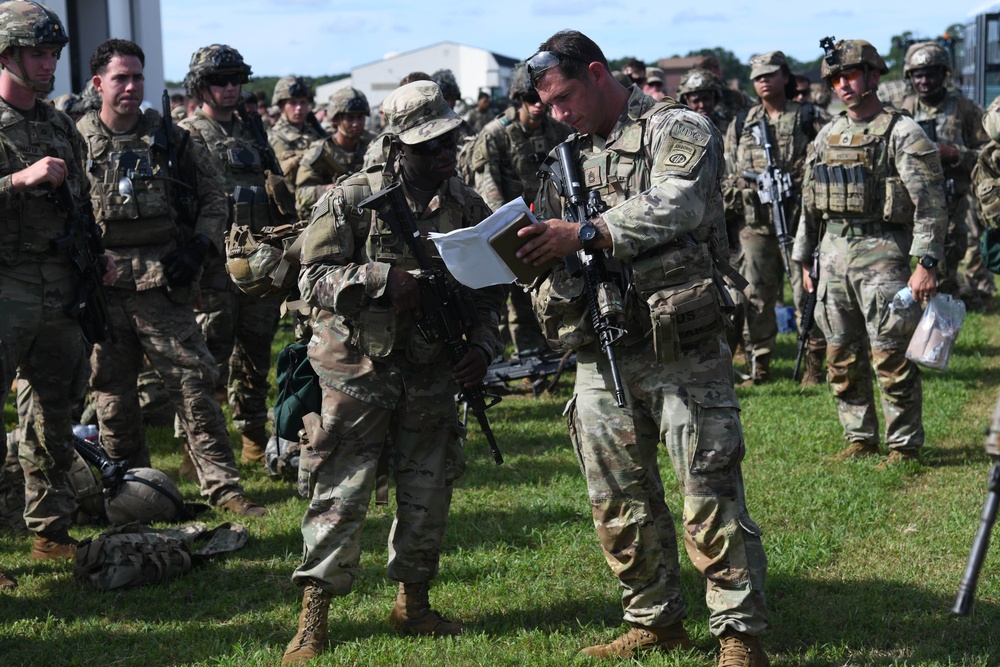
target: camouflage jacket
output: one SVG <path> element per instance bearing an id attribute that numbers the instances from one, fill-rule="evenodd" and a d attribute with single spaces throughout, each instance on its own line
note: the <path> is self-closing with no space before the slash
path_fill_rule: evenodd
<path id="1" fill-rule="evenodd" d="M 885 105 L 882 112 L 864 122 L 853 121 L 845 110 L 821 130 L 813 144 L 807 161 L 803 186 L 803 210 L 791 258 L 801 262 L 809 261 L 817 243 L 820 223 L 843 225 L 883 222 L 912 226 L 911 256 L 943 257 L 943 241 L 947 223 L 944 198 L 943 173 L 936 147 L 914 121 L 895 108 Z"/>
<path id="2" fill-rule="evenodd" d="M 979 153 L 977 164 L 973 171 L 971 178 L 973 190 L 982 222 L 987 227 L 993 229 L 1000 227 L 1000 143 L 992 139 Z"/>
<path id="3" fill-rule="evenodd" d="M 497 117 L 497 113 L 492 107 L 488 107 L 485 111 L 479 111 L 478 107 L 474 107 L 465 115 L 464 119 L 472 128 L 476 133 L 480 132 L 493 120 Z"/>
<path id="4" fill-rule="evenodd" d="M 955 194 L 962 195 L 969 190 L 971 173 L 976 163 L 980 149 L 989 141 L 982 124 L 984 110 L 974 102 L 955 91 L 948 91 L 940 103 L 933 106 L 923 103 L 915 93 L 906 96 L 898 107 L 909 112 L 913 119 L 923 126 L 927 123 L 934 128 L 927 133 L 933 142 L 953 145 L 959 152 L 959 160 L 955 163 L 942 163 L 945 179 L 954 179 Z"/>
<path id="5" fill-rule="evenodd" d="M 66 252 L 54 254 L 50 250 L 50 241 L 67 234 L 67 213 L 50 198 L 51 189 L 39 187 L 14 194 L 7 177 L 30 166 L 45 156 L 58 156 L 66 162 L 70 187 L 79 205 L 90 202 L 89 183 L 83 173 L 84 147 L 80 136 L 69 117 L 42 101 L 36 101 L 33 111 L 26 113 L 16 109 L 0 97 L 0 177 L 4 177 L 0 182 L 0 270 L 5 275 L 12 275 L 29 282 L 38 283 L 71 275 L 73 270 Z M 42 264 L 46 265 L 43 275 L 39 268 Z"/>
<path id="6" fill-rule="evenodd" d="M 312 220 L 304 233 L 299 288 L 302 297 L 319 310 L 314 327 L 314 341 L 320 340 L 320 348 L 309 352 L 318 373 L 340 390 L 359 399 L 387 407 L 394 406 L 399 394 L 399 375 L 393 369 L 402 363 L 425 365 L 432 369 L 450 372 L 450 365 L 440 342 L 428 343 L 418 331 L 411 312 L 396 315 L 387 293 L 389 271 L 393 266 L 416 274 L 419 268 L 405 241 L 393 234 L 384 220 L 356 206 L 393 177 L 388 170 L 374 169 L 354 175 L 323 195 L 313 210 Z M 421 241 L 435 263 L 441 262 L 435 245 L 424 235 L 429 231 L 444 232 L 477 224 L 491 213 L 482 200 L 455 176 L 443 182 L 424 211 L 407 198 L 421 231 Z M 498 327 L 498 314 L 505 298 L 499 286 L 473 291 L 477 322 L 471 329 L 469 343 L 483 349 L 491 359 L 503 349 Z"/>
<path id="7" fill-rule="evenodd" d="M 303 219 L 310 217 L 310 210 L 326 190 L 328 185 L 336 182 L 339 178 L 350 175 L 361 170 L 366 151 L 374 136 L 365 130 L 354 149 L 349 151 L 343 148 L 336 142 L 335 135 L 312 143 L 303 155 L 296 178 L 296 204 L 299 217 Z"/>
<path id="8" fill-rule="evenodd" d="M 817 120 L 812 123 L 813 127 L 803 127 L 808 121 L 801 112 L 802 104 L 789 100 L 784 110 L 773 119 L 769 117 L 763 105 L 757 105 L 748 110 L 742 126 L 735 122 L 729 125 L 725 139 L 727 175 L 723 185 L 723 193 L 728 217 L 733 220 L 743 219 L 747 227 L 758 234 L 775 235 L 773 213 L 770 206 L 761 204 L 756 182 L 745 177 L 743 172 L 762 173 L 768 165 L 764 147 L 756 137 L 761 117 L 766 120 L 771 146 L 771 155 L 777 168 L 792 176 L 792 189 L 785 210 L 789 231 L 793 235 L 800 211 L 803 171 L 810 141 L 825 122 Z"/>
<path id="9" fill-rule="evenodd" d="M 128 133 L 113 133 L 100 119 L 98 111 L 90 111 L 78 121 L 77 126 L 86 144 L 86 162 L 94 214 L 103 230 L 108 254 L 115 259 L 118 274 L 115 286 L 131 290 L 143 290 L 166 286 L 167 280 L 160 260 L 177 246 L 182 233 L 177 224 L 173 187 L 170 181 L 164 142 L 154 147 L 158 133 L 162 141 L 161 113 L 151 108 L 138 117 L 137 125 Z M 224 254 L 222 235 L 226 220 L 226 205 L 218 165 L 202 145 L 190 140 L 188 133 L 175 126 L 173 139 L 183 180 L 196 185 L 197 215 L 192 233 L 203 234 L 212 241 L 219 257 Z M 119 189 L 119 180 L 130 172 L 134 195 L 124 196 Z"/>
<path id="10" fill-rule="evenodd" d="M 573 128 L 548 116 L 543 117 L 541 128 L 530 130 L 518 120 L 518 109 L 512 106 L 501 116 L 488 123 L 476 138 L 472 151 L 472 167 L 474 174 L 476 190 L 494 212 L 506 203 L 520 196 L 530 205 L 537 194 L 540 182 L 537 173 L 548 153 L 571 134 Z"/>
<path id="11" fill-rule="evenodd" d="M 311 144 L 324 138 L 308 122 L 304 122 L 301 128 L 297 128 L 288 121 L 283 113 L 268 131 L 268 140 L 278 160 L 286 179 L 291 183 L 295 183 L 298 168 L 303 155 Z"/>

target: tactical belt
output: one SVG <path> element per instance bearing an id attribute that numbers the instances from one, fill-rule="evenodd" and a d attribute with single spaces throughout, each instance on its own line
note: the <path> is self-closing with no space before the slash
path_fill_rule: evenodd
<path id="1" fill-rule="evenodd" d="M 826 222 L 827 234 L 837 237 L 846 237 L 850 238 L 859 237 L 880 236 L 892 230 L 892 226 L 888 223 L 881 221 L 855 222 L 833 221 Z"/>

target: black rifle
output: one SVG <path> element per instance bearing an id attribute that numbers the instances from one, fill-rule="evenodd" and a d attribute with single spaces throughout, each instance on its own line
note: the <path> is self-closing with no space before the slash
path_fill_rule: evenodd
<path id="1" fill-rule="evenodd" d="M 362 209 L 371 209 L 386 221 L 394 234 L 406 242 L 420 269 L 418 276 L 422 318 L 415 321 L 422 336 L 429 342 L 443 341 L 450 362 L 454 367 L 462 360 L 470 348 L 467 331 L 476 323 L 478 317 L 469 290 L 455 284 L 444 269 L 434 267 L 430 256 L 421 242 L 417 224 L 404 196 L 400 183 L 396 182 L 368 197 L 357 206 Z M 494 460 L 498 465 L 503 463 L 503 458 L 487 418 L 485 410 L 501 401 L 499 396 L 487 395 L 482 382 L 475 386 L 460 388 L 460 400 L 466 403 L 476 417 L 489 444 Z"/>
<path id="2" fill-rule="evenodd" d="M 755 139 L 765 152 L 767 165 L 760 174 L 744 170 L 743 177 L 757 183 L 758 196 L 762 204 L 769 204 L 772 212 L 772 216 L 786 274 L 791 282 L 791 266 L 789 250 L 794 241 L 789 230 L 785 208 L 785 202 L 791 198 L 792 182 L 791 175 L 777 167 L 772 152 L 772 146 L 769 136 L 766 119 L 762 116 L 752 132 Z"/>
<path id="3" fill-rule="evenodd" d="M 312 110 L 306 115 L 305 121 L 323 138 L 329 138 L 331 135 L 322 125 Z"/>
<path id="4" fill-rule="evenodd" d="M 624 311 L 621 290 L 610 279 L 604 265 L 603 252 L 582 250 L 565 258 L 566 267 L 571 275 L 583 274 L 586 298 L 592 325 L 597 336 L 602 350 L 608 358 L 617 403 L 619 407 L 626 407 L 626 398 L 616 358 L 615 343 L 628 333 L 621 324 Z M 567 221 L 579 224 L 583 223 L 606 209 L 597 192 L 586 193 L 582 185 L 582 179 L 574 160 L 574 142 L 566 141 L 555 147 L 556 161 L 548 160 L 542 168 L 551 173 L 553 182 L 559 190 L 558 194 L 568 202 Z"/>
<path id="5" fill-rule="evenodd" d="M 995 457 L 990 473 L 987 496 L 978 531 L 974 540 L 952 612 L 958 616 L 968 616 L 971 612 L 979 576 L 988 547 L 993 526 L 995 522 L 1000 504 L 1000 458 Z"/>
<path id="6" fill-rule="evenodd" d="M 241 102 L 236 108 L 238 114 L 242 122 L 249 127 L 250 127 L 261 156 L 262 164 L 265 169 L 278 176 L 285 177 L 276 156 L 267 139 L 264 129 L 262 121 L 258 113 L 251 115 L 245 108 Z"/>
<path id="7" fill-rule="evenodd" d="M 67 213 L 67 233 L 61 237 L 52 240 L 50 249 L 53 254 L 67 251 L 77 279 L 77 289 L 73 300 L 66 307 L 67 314 L 79 322 L 84 337 L 87 342 L 93 344 L 109 341 L 114 337 L 108 310 L 108 296 L 102 281 L 105 271 L 105 263 L 102 257 L 104 252 L 101 231 L 94 220 L 88 204 L 86 212 L 80 210 L 70 189 L 68 180 L 64 179 L 60 186 L 52 193 L 58 203 Z"/>
<path id="8" fill-rule="evenodd" d="M 564 371 L 576 369 L 576 355 L 572 352 L 565 353 L 546 350 L 506 360 L 497 361 L 490 365 L 482 383 L 495 391 L 510 392 L 511 388 L 507 383 L 519 380 L 530 380 L 530 391 L 536 397 L 538 393 L 552 390 Z M 552 381 L 546 383 L 546 379 L 555 375 Z"/>
<path id="9" fill-rule="evenodd" d="M 179 164 L 178 153 L 174 134 L 173 119 L 170 111 L 170 100 L 168 91 L 164 89 L 162 99 L 161 132 L 163 136 L 163 148 L 167 156 L 169 182 L 180 187 L 171 189 L 177 214 L 177 222 L 185 236 L 191 236 L 196 225 L 198 209 L 197 197 L 195 187 L 182 176 Z M 159 144 L 158 138 L 154 138 L 154 148 Z"/>
<path id="10" fill-rule="evenodd" d="M 117 494 L 125 480 L 128 469 L 127 464 L 111 459 L 100 446 L 73 434 L 72 440 L 76 450 L 84 460 L 97 468 L 100 475 L 102 485 L 109 497 L 113 497 Z"/>
<path id="11" fill-rule="evenodd" d="M 815 311 L 818 294 L 818 284 L 820 273 L 819 257 L 820 253 L 820 242 L 823 236 L 823 231 L 821 226 L 812 255 L 812 262 L 809 269 L 809 276 L 813 285 L 813 290 L 807 295 L 800 319 L 798 335 L 798 350 L 793 371 L 792 380 L 797 382 L 802 360 L 806 349 L 810 331 L 815 327 Z M 814 172 L 814 178 L 825 184 L 830 184 L 829 173 L 826 165 L 818 165 Z"/>

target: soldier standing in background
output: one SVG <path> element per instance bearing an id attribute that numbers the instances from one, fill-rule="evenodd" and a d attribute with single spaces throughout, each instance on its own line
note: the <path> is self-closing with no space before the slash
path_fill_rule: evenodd
<path id="1" fill-rule="evenodd" d="M 807 291 L 818 290 L 816 321 L 827 337 L 828 380 L 838 404 L 838 414 L 849 445 L 837 455 L 838 460 L 878 455 L 880 435 L 871 379 L 873 369 L 881 391 L 889 464 L 918 459 L 923 442 L 921 370 L 904 353 L 921 316 L 921 304 L 936 293 L 935 267 L 942 257 L 946 218 L 941 164 L 935 147 L 915 121 L 878 99 L 878 79 L 889 70 L 875 48 L 864 40 L 841 40 L 829 48 L 820 71 L 847 108 L 821 130 L 813 145 L 805 171 L 803 212 L 792 257 L 803 264 L 809 262 L 819 243 L 820 283 L 814 286 L 803 265 L 803 282 Z M 915 300 L 907 306 L 893 305 L 894 295 L 908 285 Z M 920 258 L 913 274 L 910 270 L 910 256 Z"/>
<path id="2" fill-rule="evenodd" d="M 479 94 L 476 107 L 472 109 L 466 114 L 465 121 L 478 133 L 491 121 L 497 116 L 495 109 L 493 108 L 491 95 L 485 91 L 481 91 Z"/>
<path id="3" fill-rule="evenodd" d="M 904 63 L 904 73 L 915 91 L 903 97 L 898 106 L 909 113 L 936 145 L 944 172 L 948 227 L 946 235 L 944 260 L 938 268 L 938 291 L 964 297 L 972 307 L 991 300 L 995 287 L 984 294 L 973 286 L 993 286 L 993 277 L 982 265 L 982 258 L 979 252 L 979 236 L 966 224 L 974 214 L 970 194 L 970 180 L 980 149 L 989 141 L 982 124 L 983 109 L 957 91 L 949 90 L 946 85 L 951 71 L 950 59 L 944 48 L 935 41 L 914 43 L 907 50 Z M 960 284 L 959 266 L 968 251 L 973 275 L 968 288 Z"/>
<path id="4" fill-rule="evenodd" d="M 37 560 L 74 558 L 77 543 L 68 532 L 74 502 L 67 475 L 73 460 L 71 414 L 80 390 L 65 373 L 86 364 L 87 351 L 80 324 L 66 309 L 79 295 L 80 282 L 66 246 L 53 251 L 53 241 L 72 234 L 100 254 L 100 231 L 90 222 L 70 221 L 70 211 L 55 201 L 51 192 L 66 182 L 77 207 L 89 211 L 89 185 L 81 169 L 84 159 L 83 141 L 69 118 L 42 100 L 51 91 L 60 54 L 69 41 L 62 22 L 53 11 L 35 3 L 17 1 L 0 4 L 0 147 L 5 158 L 0 174 L 0 314 L 0 405 L 5 404 L 16 373 L 32 386 L 20 428 L 24 437 L 11 456 L 16 456 L 24 474 L 23 496 L 25 525 L 34 535 L 31 557 Z M 109 256 L 102 279 L 105 286 L 114 280 L 116 266 Z M 0 445 L 6 459 L 6 437 Z M 10 577 L 3 587 L 17 585 Z"/>
<path id="5" fill-rule="evenodd" d="M 666 96 L 666 92 L 663 87 L 664 83 L 664 74 L 663 70 L 657 67 L 647 67 L 645 71 L 645 83 L 643 87 L 643 92 L 657 101 L 661 100 Z"/>
<path id="6" fill-rule="evenodd" d="M 754 311 L 748 315 L 743 336 L 751 376 L 743 385 L 760 385 L 770 381 L 770 365 L 778 331 L 775 307 L 782 296 L 786 270 L 790 270 L 790 281 L 796 308 L 802 308 L 807 295 L 802 289 L 800 266 L 791 261 L 786 268 L 783 257 L 789 255 L 801 209 L 801 185 L 807 149 L 822 124 L 813 105 L 794 102 L 789 99 L 795 92 L 794 80 L 781 50 L 753 56 L 750 60 L 751 78 L 761 103 L 737 115 L 726 134 L 727 167 L 728 173 L 723 188 L 728 218 L 737 220 L 741 258 L 739 269 L 750 284 L 745 292 Z M 792 179 L 782 204 L 788 236 L 784 239 L 778 238 L 774 209 L 762 200 L 762 193 L 757 182 L 748 177 L 748 173 L 760 175 L 768 168 L 765 143 L 770 143 L 770 154 L 776 168 Z M 821 332 L 815 328 L 808 341 L 803 386 L 821 383 L 825 343 Z M 760 135 L 760 119 L 765 121 L 768 137 Z M 788 241 L 786 248 L 781 247 L 782 240 Z"/>
<path id="7" fill-rule="evenodd" d="M 303 156 L 296 179 L 296 205 L 299 219 L 310 219 L 312 208 L 325 191 L 330 190 L 339 179 L 361 170 L 366 150 L 374 137 L 364 129 L 371 111 L 365 94 L 354 88 L 347 87 L 336 91 L 329 97 L 328 110 L 336 127 L 335 133 L 310 145 Z"/>
<path id="8" fill-rule="evenodd" d="M 721 104 L 723 84 L 721 80 L 709 70 L 701 68 L 694 68 L 689 70 L 681 77 L 677 92 L 679 101 L 685 104 L 698 113 L 711 119 L 721 133 L 725 135 L 731 120 L 726 114 L 725 109 Z"/>
<path id="9" fill-rule="evenodd" d="M 494 356 L 502 350 L 495 317 L 502 302 L 502 291 L 497 287 L 477 290 L 467 353 L 453 369 L 441 341 L 427 342 L 414 324 L 423 289 L 412 273 L 419 268 L 406 242 L 390 230 L 387 220 L 358 206 L 365 198 L 393 183 L 400 183 L 421 230 L 445 232 L 475 225 L 490 213 L 483 201 L 454 175 L 459 117 L 447 106 L 436 83 L 418 81 L 396 89 L 383 102 L 392 148 L 386 165 L 351 176 L 322 197 L 305 232 L 299 286 L 303 297 L 319 310 L 309 355 L 322 389 L 322 414 L 307 418 L 308 444 L 301 452 L 299 491 L 311 500 L 302 523 L 304 555 L 292 578 L 304 591 L 298 631 L 283 656 L 282 665 L 301 665 L 327 650 L 330 597 L 346 595 L 352 590 L 360 558 L 360 537 L 377 475 L 377 462 L 388 438 L 397 503 L 389 544 L 388 577 L 400 583 L 397 599 L 388 619 L 399 633 L 450 637 L 463 633 L 463 624 L 445 619 L 429 604 L 429 582 L 436 577 L 454 483 L 465 471 L 455 397 L 460 387 L 480 382 Z M 422 233 L 418 241 L 437 263 L 436 249 Z"/>
<path id="10" fill-rule="evenodd" d="M 278 106 L 281 111 L 280 117 L 269 130 L 268 135 L 269 142 L 289 183 L 295 183 L 297 171 L 303 155 L 310 144 L 325 137 L 316 124 L 309 121 L 313 99 L 313 93 L 306 79 L 289 75 L 278 80 L 272 95 L 272 105 Z"/>
<path id="11" fill-rule="evenodd" d="M 476 190 L 493 211 L 521 196 L 528 206 L 532 206 L 539 187 L 538 171 L 550 151 L 572 133 L 572 128 L 550 117 L 547 104 L 542 103 L 537 93 L 528 81 L 526 71 L 522 65 L 513 73 L 509 95 L 513 104 L 498 118 L 490 122 L 476 138 L 472 151 L 472 165 Z M 518 286 L 510 286 L 509 303 L 506 319 L 510 337 L 519 356 L 547 349 L 547 345 L 535 318 L 529 295 Z"/>
<path id="12" fill-rule="evenodd" d="M 236 288 L 225 269 L 225 252 L 212 254 L 200 282 L 201 292 L 198 320 L 219 370 L 218 390 L 227 392 L 233 423 L 242 436 L 242 463 L 262 462 L 268 437 L 267 427 L 268 413 L 266 402 L 270 386 L 268 375 L 271 364 L 271 345 L 277 331 L 282 296 L 262 298 L 246 294 Z M 236 224 L 244 224 L 256 232 L 272 224 L 264 171 L 265 155 L 271 148 L 258 142 L 251 127 L 245 125 L 235 110 L 240 101 L 242 84 L 248 80 L 251 70 L 237 50 L 226 45 L 212 44 L 193 53 L 185 83 L 188 93 L 201 101 L 201 106 L 179 125 L 207 149 L 221 169 L 225 192 L 229 198 L 225 224 L 214 232 L 213 245 L 222 245 L 228 229 Z M 237 187 L 242 201 L 237 201 Z"/>

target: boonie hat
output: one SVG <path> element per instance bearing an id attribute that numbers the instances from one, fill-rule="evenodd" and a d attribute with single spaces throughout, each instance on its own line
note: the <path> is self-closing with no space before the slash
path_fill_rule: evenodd
<path id="1" fill-rule="evenodd" d="M 402 143 L 412 145 L 425 142 L 442 135 L 458 127 L 461 123 L 460 117 L 449 107 L 436 83 L 429 81 L 416 81 L 395 89 L 383 102 L 382 109 L 386 120 L 388 132 L 397 135 Z"/>

